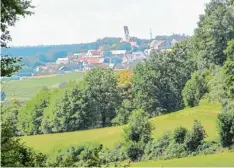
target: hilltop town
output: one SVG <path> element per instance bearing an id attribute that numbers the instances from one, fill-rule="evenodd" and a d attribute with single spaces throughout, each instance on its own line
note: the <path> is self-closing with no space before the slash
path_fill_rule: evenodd
<path id="1" fill-rule="evenodd" d="M 86 71 L 91 69 L 97 66 L 104 68 L 108 68 L 116 70 L 127 69 L 133 69 L 136 64 L 145 60 L 149 58 L 151 52 L 166 52 L 170 50 L 176 43 L 189 38 L 189 36 L 176 34 L 164 36 L 156 36 L 154 39 L 152 36 L 152 32 L 150 32 L 150 39 L 141 39 L 134 37 L 129 36 L 129 31 L 127 26 L 124 26 L 124 38 L 106 37 L 102 39 L 98 39 L 96 42 L 80 44 L 64 45 L 39 46 L 27 47 L 12 47 L 8 49 L 3 50 L 3 53 L 9 53 L 14 56 L 18 57 L 22 57 L 23 67 L 18 73 L 11 77 L 11 79 L 19 79 L 22 77 L 35 76 L 57 74 L 61 74 L 68 73 L 76 71 Z"/>

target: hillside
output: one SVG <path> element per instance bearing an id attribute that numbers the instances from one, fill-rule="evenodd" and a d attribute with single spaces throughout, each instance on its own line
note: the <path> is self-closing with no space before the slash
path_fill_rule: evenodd
<path id="1" fill-rule="evenodd" d="M 202 167 L 207 166 L 211 167 L 212 166 L 216 167 L 221 166 L 234 166 L 234 152 L 227 152 L 225 153 L 215 154 L 211 155 L 207 155 L 191 157 L 182 158 L 178 159 L 164 160 L 152 161 L 140 162 L 136 162 L 131 164 L 131 167 L 149 167 L 156 166 L 172 166 L 176 167 L 183 166 L 195 166 Z"/>
<path id="2" fill-rule="evenodd" d="M 111 147 L 113 146 L 122 139 L 123 126 L 116 127 L 110 127 L 83 131 L 71 132 L 52 134 L 29 136 L 22 137 L 22 140 L 27 146 L 32 147 L 36 150 L 42 152 L 47 153 L 47 154 L 51 152 L 55 149 L 67 147 L 71 145 L 83 144 L 88 142 L 101 143 L 106 147 Z M 208 103 L 203 102 L 200 106 L 192 108 L 188 108 L 180 111 L 165 115 L 153 118 L 151 121 L 155 127 L 155 129 L 153 132 L 153 136 L 156 138 L 162 135 L 166 131 L 172 130 L 176 127 L 181 125 L 186 127 L 190 129 L 192 126 L 194 118 L 200 120 L 202 124 L 205 128 L 208 136 L 206 140 L 217 140 L 218 136 L 216 126 L 216 117 L 220 109 L 220 105 Z"/>
<path id="3" fill-rule="evenodd" d="M 43 87 L 54 88 L 58 87 L 61 83 L 70 81 L 71 80 L 75 80 L 80 79 L 83 75 L 85 73 L 81 72 L 76 72 L 72 73 L 63 75 L 58 75 L 50 76 L 46 77 L 46 76 L 31 78 L 20 80 L 9 81 L 3 82 L 2 87 L 2 91 L 3 89 L 6 93 L 8 101 L 9 100 L 16 99 L 20 101 L 23 101 L 31 99 L 34 96 L 40 91 Z"/>

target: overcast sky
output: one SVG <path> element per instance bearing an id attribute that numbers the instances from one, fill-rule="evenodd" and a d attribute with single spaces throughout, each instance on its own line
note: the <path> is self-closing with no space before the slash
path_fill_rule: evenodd
<path id="1" fill-rule="evenodd" d="M 16 23 L 15 27 L 11 28 L 12 41 L 10 45 L 37 45 L 82 43 L 94 41 L 99 38 L 108 37 L 124 37 L 123 25 L 127 25 L 129 28 L 130 36 L 134 36 L 142 38 L 150 38 L 150 27 L 152 30 L 153 36 L 157 35 L 177 33 L 184 33 L 190 35 L 192 35 L 200 14 L 204 12 L 205 3 L 209 3 L 209 0 L 32 0 L 33 4 L 37 7 L 34 9 L 35 15 L 26 17 Z"/>

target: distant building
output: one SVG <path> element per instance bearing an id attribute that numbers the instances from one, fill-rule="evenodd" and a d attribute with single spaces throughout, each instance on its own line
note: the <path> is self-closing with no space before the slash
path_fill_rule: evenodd
<path id="1" fill-rule="evenodd" d="M 111 54 L 114 55 L 122 55 L 126 54 L 126 50 L 111 50 Z"/>
<path id="2" fill-rule="evenodd" d="M 102 57 L 102 51 L 98 50 L 88 50 L 87 54 L 86 52 L 86 57 Z"/>
<path id="3" fill-rule="evenodd" d="M 167 49 L 171 48 L 171 43 L 167 40 L 153 40 L 150 44 L 150 48 L 156 50 Z"/>
<path id="4" fill-rule="evenodd" d="M 134 59 L 145 59 L 146 57 L 145 53 L 140 51 L 138 52 L 132 52 L 132 55 Z"/>
<path id="5" fill-rule="evenodd" d="M 56 64 L 68 64 L 69 60 L 68 58 L 59 58 L 56 60 Z"/>

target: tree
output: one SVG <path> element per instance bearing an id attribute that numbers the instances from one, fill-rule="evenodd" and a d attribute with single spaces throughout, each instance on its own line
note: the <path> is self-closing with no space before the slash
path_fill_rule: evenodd
<path id="1" fill-rule="evenodd" d="M 182 92 L 183 96 L 183 98 L 185 106 L 193 107 L 198 105 L 201 99 L 208 90 L 207 86 L 207 82 L 205 78 L 206 76 L 206 74 L 202 73 L 200 73 L 197 71 L 192 74 L 192 78 L 188 81 L 187 82 Z"/>
<path id="2" fill-rule="evenodd" d="M 187 149 L 187 150 L 192 151 L 196 151 L 199 145 L 201 145 L 203 141 L 206 136 L 206 133 L 203 127 L 199 121 L 198 120 L 194 120 L 194 123 L 192 131 L 187 133 L 186 136 L 185 141 L 185 145 Z"/>
<path id="3" fill-rule="evenodd" d="M 41 127 L 44 110 L 48 107 L 50 98 L 50 90 L 46 88 L 44 88 L 32 99 L 25 104 L 26 105 L 22 107 L 19 112 L 18 123 L 19 128 L 22 134 L 29 135 L 34 134 L 38 134 L 42 133 Z"/>
<path id="4" fill-rule="evenodd" d="M 218 116 L 218 126 L 219 130 L 220 142 L 223 147 L 227 147 L 231 146 L 234 142 L 234 105 L 232 109 L 231 107 L 229 110 L 226 111 L 224 108 L 222 111 Z"/>
<path id="5" fill-rule="evenodd" d="M 2 0 L 1 3 L 1 48 L 6 48 L 9 41 L 11 41 L 11 35 L 10 37 L 9 27 L 15 25 L 15 23 L 19 18 L 21 16 L 25 17 L 26 15 L 30 15 L 34 13 L 30 10 L 34 8 L 35 7 L 31 5 L 31 1 L 25 0 Z M 10 76 L 14 73 L 18 71 L 21 67 L 19 63 L 21 59 L 20 58 L 12 57 L 5 55 L 1 55 L 1 76 Z"/>
<path id="6" fill-rule="evenodd" d="M 128 124 L 124 129 L 124 133 L 125 141 L 128 142 L 134 142 L 138 143 L 139 142 L 143 142 L 144 144 L 148 143 L 151 139 L 151 136 L 152 126 L 149 121 L 149 115 L 142 110 L 138 109 L 136 110 L 134 110 L 131 115 L 130 115 Z"/>
<path id="7" fill-rule="evenodd" d="M 119 92 L 118 94 L 117 82 L 117 78 L 113 70 L 103 69 L 99 68 L 95 68 L 88 72 L 84 78 L 85 86 L 86 84 L 88 93 L 89 101 L 89 107 L 96 119 L 94 121 L 98 127 L 99 124 L 103 127 L 107 126 L 111 124 L 111 120 L 116 116 L 116 110 L 118 106 L 119 106 L 121 102 Z"/>
<path id="8" fill-rule="evenodd" d="M 198 53 L 200 58 L 199 65 L 200 69 L 201 68 L 207 67 L 211 63 L 218 65 L 222 65 L 225 61 L 227 56 L 224 52 L 227 46 L 227 42 L 232 39 L 234 38 L 234 24 L 233 20 L 234 20 L 233 10 L 234 2 L 229 0 L 212 0 L 211 2 L 206 5 L 205 14 L 201 15 L 198 23 L 198 27 L 195 31 L 195 36 L 197 40 Z"/>
<path id="9" fill-rule="evenodd" d="M 225 51 L 226 54 L 228 59 L 233 60 L 234 60 L 234 39 L 233 39 L 229 41 L 228 42 L 228 46 Z"/>
<path id="10" fill-rule="evenodd" d="M 227 97 L 228 98 L 233 99 L 234 97 L 234 60 L 227 60 L 224 65 L 223 67 L 224 83 L 224 88 L 225 94 Z"/>
<path id="11" fill-rule="evenodd" d="M 152 53 L 150 59 L 144 62 L 137 65 L 135 71 L 133 78 L 133 89 L 134 103 L 137 108 L 142 108 L 152 116 L 172 111 L 175 111 L 183 107 L 182 95 L 181 93 L 186 83 L 189 78 L 194 66 L 194 62 L 187 50 L 190 45 L 190 41 L 186 41 L 182 43 L 177 45 L 173 48 L 171 52 L 167 53 L 160 53 L 156 52 Z"/>
<path id="12" fill-rule="evenodd" d="M 14 136 L 14 129 L 13 127 L 14 125 L 10 119 L 6 119 L 8 120 L 1 121 L 1 166 L 4 167 L 41 167 L 45 166 L 46 156 L 41 153 L 36 153 L 31 149 L 25 146 L 21 143 L 19 138 L 15 137 Z"/>
<path id="13" fill-rule="evenodd" d="M 152 125 L 150 124 L 148 114 L 143 111 L 144 110 L 136 109 L 138 110 L 134 110 L 131 115 L 130 115 L 128 124 L 124 129 L 124 135 L 126 144 L 126 152 L 129 158 L 133 161 L 135 161 L 139 159 L 144 153 L 144 149 L 147 143 L 152 140 L 151 135 L 152 129 Z"/>

